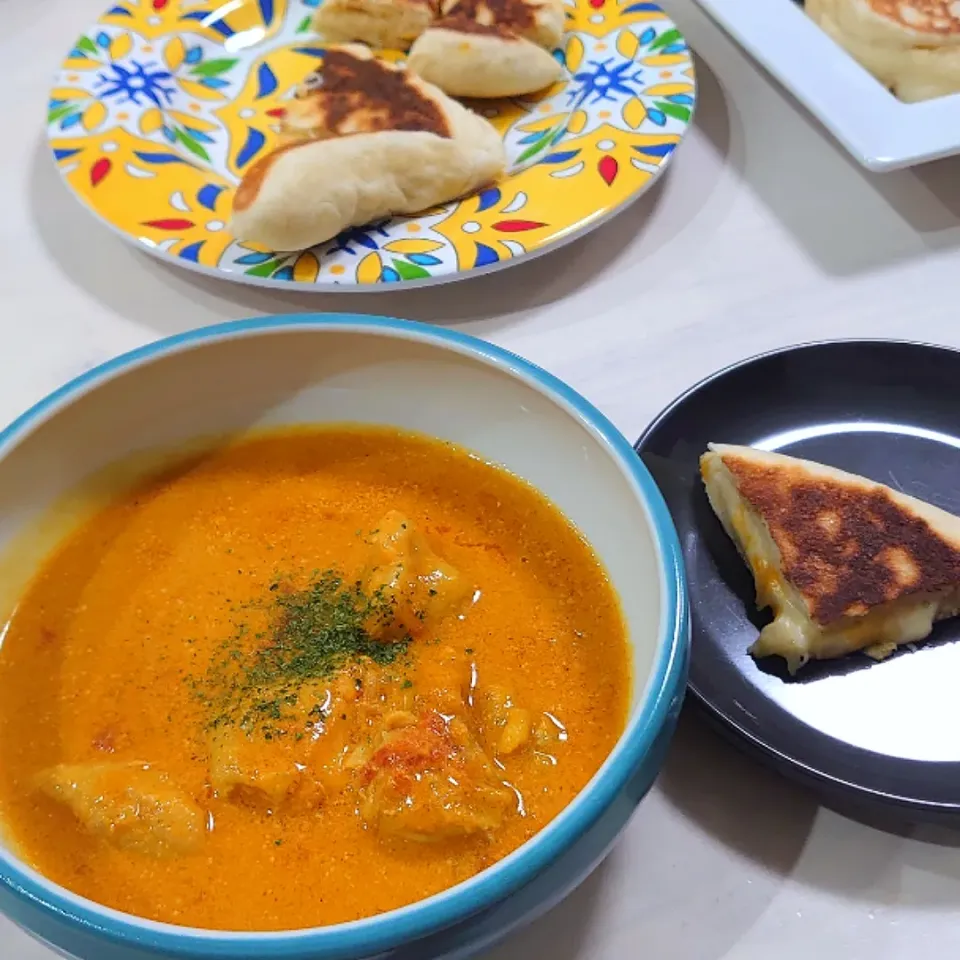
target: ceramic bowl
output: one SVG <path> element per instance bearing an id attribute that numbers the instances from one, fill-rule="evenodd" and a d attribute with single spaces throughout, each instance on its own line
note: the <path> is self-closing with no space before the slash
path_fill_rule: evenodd
<path id="1" fill-rule="evenodd" d="M 322 928 L 261 934 L 209 931 L 151 922 L 104 907 L 59 888 L 0 846 L 0 907 L 12 920 L 63 955 L 88 960 L 279 960 L 466 958 L 557 903 L 599 863 L 656 776 L 680 706 L 686 679 L 688 630 L 685 584 L 678 539 L 660 493 L 628 442 L 596 409 L 562 382 L 513 354 L 465 335 L 399 320 L 330 315 L 265 318 L 222 324 L 156 342 L 93 369 L 51 394 L 0 433 L 0 551 L 47 507 L 91 473 L 135 453 L 175 446 L 200 437 L 264 426 L 343 421 L 394 425 L 460 443 L 538 486 L 576 524 L 602 558 L 622 602 L 632 648 L 634 683 L 631 712 L 626 729 L 605 764 L 567 809 L 520 849 L 470 880 L 424 901 L 369 919 Z"/>

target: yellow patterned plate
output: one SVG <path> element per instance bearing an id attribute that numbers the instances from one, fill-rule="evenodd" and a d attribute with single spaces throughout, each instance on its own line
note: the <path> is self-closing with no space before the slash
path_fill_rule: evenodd
<path id="1" fill-rule="evenodd" d="M 274 147 L 285 102 L 299 82 L 323 64 L 323 46 L 309 29 L 317 0 L 120 0 L 74 44 L 51 90 L 48 115 L 50 145 L 64 180 L 89 209 L 122 235 L 168 261 L 226 279 L 265 286 L 349 289 L 384 283 L 422 284 L 447 281 L 496 269 L 576 238 L 636 198 L 661 173 L 690 124 L 696 96 L 693 62 L 683 37 L 656 4 L 634 0 L 566 0 L 568 33 L 558 57 L 566 66 L 566 79 L 536 97 L 473 104 L 502 131 L 512 170 L 497 186 L 415 217 L 396 218 L 348 231 L 333 241 L 299 254 L 280 254 L 235 240 L 228 232 L 232 193 L 247 165 Z"/>

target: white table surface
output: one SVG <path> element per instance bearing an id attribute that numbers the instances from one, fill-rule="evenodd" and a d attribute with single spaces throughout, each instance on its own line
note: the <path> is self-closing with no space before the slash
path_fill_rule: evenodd
<path id="1" fill-rule="evenodd" d="M 66 193 L 47 154 L 42 121 L 50 76 L 70 43 L 105 6 L 105 0 L 1 0 L 0 60 L 5 64 L 0 195 L 0 421 L 11 418 L 65 379 L 119 351 L 196 326 L 263 313 L 343 310 L 394 315 L 452 325 L 518 351 L 565 379 L 603 409 L 631 439 L 676 394 L 717 367 L 783 344 L 840 336 L 904 337 L 960 345 L 957 272 L 960 265 L 960 159 L 914 171 L 872 177 L 851 163 L 806 115 L 701 14 L 690 0 L 663 0 L 699 55 L 700 102 L 696 126 L 665 180 L 631 209 L 585 240 L 515 270 L 443 288 L 380 295 L 314 296 L 266 292 L 215 282 L 158 264 L 102 230 Z M 960 836 L 929 828 L 882 832 L 819 807 L 814 797 L 760 767 L 720 740 L 687 711 L 663 774 L 604 866 L 564 904 L 495 951 L 489 960 L 633 960 L 882 960 L 954 958 L 960 953 Z M 51 960 L 52 955 L 0 918 L 0 959 Z"/>

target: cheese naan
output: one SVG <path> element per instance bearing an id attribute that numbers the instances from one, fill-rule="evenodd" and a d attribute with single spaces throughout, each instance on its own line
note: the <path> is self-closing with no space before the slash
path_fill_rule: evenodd
<path id="1" fill-rule="evenodd" d="M 775 620 L 763 628 L 750 651 L 754 657 L 782 656 L 792 673 L 811 659 L 830 659 L 861 650 L 880 660 L 899 646 L 928 637 L 935 621 L 960 612 L 960 518 L 871 480 L 817 463 L 745 447 L 713 443 L 701 459 L 701 472 L 710 504 L 754 574 L 758 607 L 772 607 Z"/>
<path id="2" fill-rule="evenodd" d="M 346 228 L 397 214 L 413 214 L 469 193 L 497 179 L 505 171 L 506 159 L 502 141 L 494 126 L 429 83 L 397 66 L 374 59 L 367 48 L 351 47 L 326 52 L 323 71 L 304 96 L 292 101 L 286 117 L 288 131 L 302 137 L 251 165 L 234 195 L 232 229 L 238 240 L 258 243 L 275 250 L 298 250 L 328 241 Z"/>

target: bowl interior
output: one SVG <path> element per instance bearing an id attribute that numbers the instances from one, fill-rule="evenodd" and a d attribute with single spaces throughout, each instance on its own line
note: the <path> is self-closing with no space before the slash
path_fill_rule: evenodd
<path id="1" fill-rule="evenodd" d="M 108 381 L 95 383 L 73 403 L 62 407 L 21 442 L 14 436 L 0 453 L 0 554 L 9 549 L 21 531 L 37 529 L 35 521 L 85 479 L 117 461 L 136 462 L 136 453 L 175 448 L 203 438 L 269 426 L 333 422 L 388 424 L 456 442 L 501 465 L 538 487 L 572 520 L 602 558 L 623 605 L 634 655 L 635 705 L 642 697 L 658 644 L 662 587 L 650 521 L 632 482 L 609 451 L 576 415 L 522 379 L 478 358 L 437 344 L 368 330 L 281 328 L 253 335 L 236 335 L 194 344 L 127 369 Z M 21 581 L 33 571 L 18 548 L 16 558 Z M 41 554 L 49 545 L 41 534 L 35 538 Z"/>
<path id="2" fill-rule="evenodd" d="M 526 366 L 483 357 L 465 340 L 422 333 L 413 325 L 356 326 L 347 322 L 308 326 L 293 324 L 237 329 L 147 350 L 137 360 L 121 359 L 48 401 L 40 418 L 0 436 L 0 553 L 17 560 L 0 564 L 0 579 L 13 598 L 64 526 L 36 524 L 58 500 L 115 461 L 136 462 L 138 453 L 181 447 L 199 439 L 264 427 L 329 422 L 388 424 L 456 442 L 501 465 L 538 487 L 574 522 L 599 554 L 621 599 L 631 641 L 634 675 L 632 712 L 636 719 L 673 627 L 654 522 L 636 479 L 603 436 L 583 419 L 575 395 L 553 395 Z M 17 544 L 28 529 L 35 554 L 30 557 Z"/>

